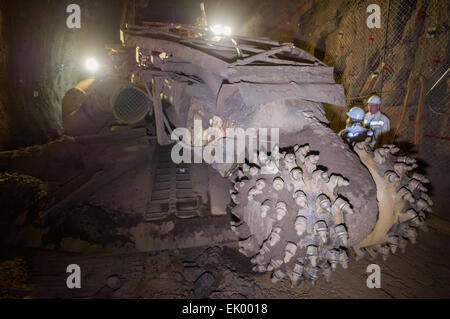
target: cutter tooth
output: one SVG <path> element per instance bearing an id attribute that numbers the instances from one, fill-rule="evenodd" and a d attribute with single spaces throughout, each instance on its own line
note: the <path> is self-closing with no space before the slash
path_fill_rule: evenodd
<path id="1" fill-rule="evenodd" d="M 319 221 L 314 224 L 314 229 L 313 227 L 314 233 L 315 235 L 319 235 L 321 239 L 322 243 L 326 243 L 328 239 L 328 229 L 327 225 L 325 221 Z"/>
<path id="2" fill-rule="evenodd" d="M 397 158 L 397 162 L 401 162 L 409 165 L 410 164 L 415 164 L 416 162 L 416 160 L 412 158 L 406 156 L 402 156 Z"/>
<path id="3" fill-rule="evenodd" d="M 263 264 L 265 259 L 264 255 L 258 254 L 249 261 L 254 264 L 261 265 Z"/>
<path id="4" fill-rule="evenodd" d="M 348 186 L 349 184 L 350 183 L 341 176 L 337 175 L 331 175 L 328 182 L 326 183 L 327 187 L 330 192 L 335 193 L 336 187 L 341 186 Z"/>
<path id="5" fill-rule="evenodd" d="M 420 215 L 416 215 L 415 217 L 410 220 L 409 221 L 409 225 L 413 227 L 417 227 L 422 228 L 427 225 L 425 223 L 419 216 Z"/>
<path id="6" fill-rule="evenodd" d="M 281 260 L 271 259 L 271 260 L 268 267 L 267 268 L 268 271 L 272 271 L 280 267 L 283 263 L 283 261 Z"/>
<path id="7" fill-rule="evenodd" d="M 264 167 L 264 171 L 263 169 L 264 174 L 275 174 L 279 172 L 278 168 L 274 160 L 270 159 L 269 159 Z"/>
<path id="8" fill-rule="evenodd" d="M 243 224 L 243 222 L 239 221 L 240 222 L 230 221 L 230 225 L 233 226 L 237 227 Z M 239 216 L 235 215 L 236 216 L 238 217 Z"/>
<path id="9" fill-rule="evenodd" d="M 245 179 L 244 179 L 242 180 L 241 180 L 235 183 L 234 185 L 234 189 L 237 191 L 239 191 L 239 189 L 244 187 L 246 183 Z"/>
<path id="10" fill-rule="evenodd" d="M 331 265 L 332 270 L 335 271 L 339 262 L 339 251 L 336 249 L 332 249 L 328 251 L 328 256 L 327 256 L 329 261 Z"/>
<path id="11" fill-rule="evenodd" d="M 325 172 L 319 169 L 317 170 L 315 170 L 312 175 L 312 179 L 316 184 L 320 182 L 327 183 L 329 180 L 328 174 Z"/>
<path id="12" fill-rule="evenodd" d="M 357 143 L 356 143 L 354 147 L 357 149 L 362 150 L 366 152 L 368 152 L 368 143 L 366 141 L 362 141 Z"/>
<path id="13" fill-rule="evenodd" d="M 319 268 L 315 266 L 311 267 L 308 267 L 306 273 L 307 271 L 308 276 L 311 280 L 312 285 L 315 285 L 315 283 L 319 278 L 319 272 L 320 268 Z"/>
<path id="14" fill-rule="evenodd" d="M 345 225 L 341 224 L 336 226 L 335 227 L 335 231 L 341 242 L 342 246 L 347 247 L 348 243 L 348 233 L 346 229 Z"/>
<path id="15" fill-rule="evenodd" d="M 307 227 L 307 220 L 305 216 L 297 216 L 295 221 L 294 226 L 296 232 L 298 236 L 302 236 L 306 231 Z"/>
<path id="16" fill-rule="evenodd" d="M 290 277 L 291 277 L 291 287 L 293 288 L 298 286 L 302 280 L 303 269 L 303 265 L 298 263 L 297 262 L 294 266 L 293 272 L 292 273 Z"/>
<path id="17" fill-rule="evenodd" d="M 423 183 L 427 184 L 430 183 L 429 179 L 428 179 L 424 176 L 423 175 L 418 173 L 414 173 L 412 176 L 413 179 L 416 179 L 422 182 Z"/>
<path id="18" fill-rule="evenodd" d="M 284 263 L 288 263 L 292 258 L 295 254 L 297 250 L 297 246 L 295 243 L 289 242 L 286 246 L 285 248 Z"/>
<path id="19" fill-rule="evenodd" d="M 378 245 L 377 246 L 376 248 L 378 252 L 379 253 L 381 254 L 384 261 L 386 261 L 389 255 L 390 249 L 388 245 L 380 245 L 382 244 Z"/>
<path id="20" fill-rule="evenodd" d="M 294 197 L 296 204 L 301 208 L 299 209 L 303 209 L 307 207 L 308 207 L 306 194 L 303 191 L 299 190 L 293 194 L 293 199 Z"/>
<path id="21" fill-rule="evenodd" d="M 258 247 L 258 245 L 257 241 L 254 236 L 250 236 L 249 238 L 245 239 L 239 241 L 238 244 L 240 248 L 239 251 L 249 257 L 248 253 L 251 253 L 252 251 L 256 251 Z"/>
<path id="22" fill-rule="evenodd" d="M 256 189 L 259 191 L 261 191 L 266 185 L 266 184 L 263 178 L 259 179 L 258 179 L 255 184 Z"/>
<path id="23" fill-rule="evenodd" d="M 422 211 L 421 210 L 418 214 L 418 220 L 420 221 L 416 223 L 420 225 L 418 226 L 422 231 L 427 232 L 429 230 L 425 222 L 426 216 L 424 212 Z"/>
<path id="24" fill-rule="evenodd" d="M 251 234 L 248 227 L 244 222 L 241 222 L 238 224 L 231 225 L 231 230 L 240 238 L 247 238 L 252 235 Z"/>
<path id="25" fill-rule="evenodd" d="M 275 177 L 273 180 L 273 184 L 272 182 L 273 188 L 277 191 L 281 191 L 284 187 L 284 182 L 282 178 L 280 177 Z"/>
<path id="26" fill-rule="evenodd" d="M 277 221 L 281 221 L 287 213 L 287 206 L 285 202 L 280 202 L 282 201 L 278 202 L 277 203 L 275 207 L 276 213 L 276 217 Z"/>
<path id="27" fill-rule="evenodd" d="M 384 177 L 388 182 L 393 183 L 397 182 L 401 179 L 400 178 L 395 172 L 391 171 L 386 171 Z"/>
<path id="28" fill-rule="evenodd" d="M 374 160 L 379 164 L 383 164 L 386 160 L 387 157 L 389 153 L 389 150 L 384 148 L 379 148 L 374 151 Z"/>
<path id="29" fill-rule="evenodd" d="M 231 214 L 238 218 L 239 220 L 239 222 L 237 223 L 233 221 L 232 221 L 229 223 L 233 225 L 233 223 L 238 224 L 242 223 L 241 222 L 240 219 L 241 221 L 241 216 L 239 214 L 239 208 L 240 207 L 236 206 L 232 208 L 231 209 Z"/>
<path id="30" fill-rule="evenodd" d="M 252 166 L 249 170 L 249 172 L 251 176 L 255 176 L 259 174 L 260 170 L 258 167 L 254 166 Z"/>
<path id="31" fill-rule="evenodd" d="M 403 163 L 395 163 L 394 165 L 394 169 L 396 173 L 400 176 L 409 170 L 410 170 L 410 167 L 407 165 Z"/>
<path id="32" fill-rule="evenodd" d="M 413 192 L 417 189 L 423 192 L 427 192 L 427 190 L 419 180 L 415 179 L 410 179 L 409 183 L 408 184 L 408 189 L 412 192 Z"/>
<path id="33" fill-rule="evenodd" d="M 336 211 L 341 211 L 342 213 L 353 214 L 353 211 L 349 203 L 340 197 L 338 197 L 334 202 L 332 208 L 333 212 Z"/>
<path id="34" fill-rule="evenodd" d="M 411 241 L 412 244 L 415 244 L 416 242 L 417 236 L 417 232 L 415 228 L 411 227 L 407 227 L 403 232 L 403 236 L 407 238 Z"/>
<path id="35" fill-rule="evenodd" d="M 270 250 L 269 246 L 267 242 L 264 242 L 262 246 L 259 251 L 260 256 L 261 255 L 265 255 L 270 252 Z"/>
<path id="36" fill-rule="evenodd" d="M 430 205 L 423 199 L 419 199 L 416 204 L 418 209 L 419 210 L 423 210 L 427 212 L 431 213 L 432 210 L 431 209 Z"/>
<path id="37" fill-rule="evenodd" d="M 287 153 L 285 157 L 285 160 L 287 164 L 291 165 L 295 163 L 295 158 L 296 160 L 295 154 L 291 153 Z"/>
<path id="38" fill-rule="evenodd" d="M 298 167 L 294 167 L 290 172 L 291 176 L 294 181 L 300 181 L 302 179 L 303 175 L 302 170 Z"/>
<path id="39" fill-rule="evenodd" d="M 268 199 L 264 201 L 261 206 L 261 217 L 263 217 L 263 218 L 267 217 L 268 213 L 271 209 L 272 204 L 270 200 Z"/>
<path id="40" fill-rule="evenodd" d="M 298 274 L 301 275 L 303 274 L 304 267 L 303 264 L 297 263 L 294 265 L 293 272 Z"/>
<path id="41" fill-rule="evenodd" d="M 324 275 L 326 282 L 329 282 L 332 272 L 332 270 L 330 266 L 328 265 L 324 265 L 323 268 L 322 274 Z"/>
<path id="42" fill-rule="evenodd" d="M 300 147 L 298 147 L 295 151 L 295 148 L 294 148 L 296 155 L 297 158 L 299 158 L 301 164 L 302 162 L 302 165 L 305 161 L 306 154 L 310 151 L 309 145 L 305 145 Z"/>
<path id="43" fill-rule="evenodd" d="M 320 158 L 319 155 L 308 155 L 305 159 L 305 164 L 307 172 L 310 174 L 317 169 L 317 164 Z"/>
<path id="44" fill-rule="evenodd" d="M 329 198 L 324 194 L 321 194 L 317 197 L 316 202 L 316 207 L 318 207 L 324 211 L 328 213 L 332 212 L 331 211 L 331 202 Z"/>
<path id="45" fill-rule="evenodd" d="M 348 256 L 345 250 L 341 250 L 339 254 L 339 262 L 344 269 L 347 269 L 348 267 Z"/>
<path id="46" fill-rule="evenodd" d="M 400 149 L 396 146 L 391 144 L 390 145 L 386 145 L 384 146 L 388 148 L 390 153 L 393 154 L 397 153 Z"/>
<path id="47" fill-rule="evenodd" d="M 429 195 L 423 192 L 422 192 L 420 196 L 421 196 L 421 198 L 425 200 L 430 206 L 434 206 L 432 205 L 434 204 Z"/>
<path id="48" fill-rule="evenodd" d="M 234 204 L 238 205 L 239 204 L 239 200 L 238 202 L 236 194 L 231 194 L 231 198 Z"/>
<path id="49" fill-rule="evenodd" d="M 259 193 L 261 192 L 257 190 L 256 187 L 251 187 L 248 191 L 248 200 L 253 200 L 253 197 Z"/>
<path id="50" fill-rule="evenodd" d="M 415 203 L 415 200 L 413 195 L 409 189 L 405 187 L 401 187 L 397 193 L 397 194 L 400 199 L 403 199 L 407 201 L 411 204 Z"/>
<path id="51" fill-rule="evenodd" d="M 261 265 L 257 265 L 255 266 L 251 269 L 255 272 L 264 272 L 268 269 L 265 266 Z"/>
<path id="52" fill-rule="evenodd" d="M 416 211 L 412 209 L 409 209 L 403 213 L 400 214 L 399 218 L 400 222 L 403 222 L 411 220 L 417 217 L 418 217 L 417 213 Z"/>
<path id="53" fill-rule="evenodd" d="M 394 254 L 399 244 L 399 237 L 395 235 L 391 235 L 387 237 L 387 242 L 391 249 L 391 252 Z"/>
<path id="54" fill-rule="evenodd" d="M 398 247 L 398 245 L 390 244 L 389 243 L 389 247 L 392 254 L 395 254 Z"/>
<path id="55" fill-rule="evenodd" d="M 318 252 L 318 247 L 314 245 L 311 245 L 307 246 L 307 253 L 306 251 L 307 258 L 310 262 L 313 267 L 315 267 L 317 266 Z"/>
<path id="56" fill-rule="evenodd" d="M 275 227 L 272 231 L 269 237 L 269 244 L 272 248 L 274 246 L 280 241 L 281 237 L 280 235 L 281 231 L 282 231 L 280 227 Z"/>
<path id="57" fill-rule="evenodd" d="M 279 282 L 285 278 L 286 274 L 282 271 L 278 269 L 279 270 L 276 270 L 273 274 L 272 278 L 271 279 L 272 283 L 276 283 Z"/>

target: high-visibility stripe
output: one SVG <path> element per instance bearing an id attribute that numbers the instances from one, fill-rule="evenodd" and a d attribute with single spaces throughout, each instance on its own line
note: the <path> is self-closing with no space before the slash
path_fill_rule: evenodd
<path id="1" fill-rule="evenodd" d="M 372 126 L 383 126 L 384 124 L 384 122 L 382 121 L 371 121 L 369 125 Z"/>

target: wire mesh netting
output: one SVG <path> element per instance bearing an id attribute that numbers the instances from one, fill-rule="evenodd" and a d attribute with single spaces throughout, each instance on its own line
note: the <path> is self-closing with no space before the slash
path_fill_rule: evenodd
<path id="1" fill-rule="evenodd" d="M 353 2 L 339 25 L 338 35 L 335 44 L 327 47 L 326 63 L 335 67 L 336 81 L 344 85 L 347 98 L 348 106 L 363 105 L 371 94 L 379 94 L 382 99 L 382 110 L 391 120 L 391 128 L 395 128 L 400 120 L 401 106 L 407 92 L 408 84 L 420 75 L 425 79 L 425 107 L 422 118 L 418 120 L 417 105 L 419 100 L 420 82 L 411 90 L 406 115 L 401 122 L 396 140 L 413 143 L 418 121 L 424 122 L 421 142 L 430 143 L 429 139 L 434 139 L 433 145 L 438 141 L 448 141 L 448 112 L 449 55 L 448 10 L 442 10 L 448 7 L 437 0 L 424 1 L 416 0 L 391 0 L 383 2 L 380 6 L 381 12 L 381 28 L 369 28 L 365 26 L 369 15 L 366 9 L 374 0 Z M 333 123 L 335 127 L 344 127 L 345 115 L 339 117 L 340 124 Z M 393 131 L 387 140 L 393 140 Z M 443 147 L 448 148 L 448 142 Z"/>
<path id="2" fill-rule="evenodd" d="M 335 81 L 344 85 L 348 108 L 361 105 L 367 112 L 367 100 L 370 95 L 375 94 L 380 95 L 382 102 L 381 110 L 390 120 L 391 132 L 383 138 L 383 143 L 394 143 L 400 146 L 402 151 L 411 154 L 418 159 L 421 172 L 427 175 L 432 182 L 428 186 L 434 199 L 436 212 L 446 216 L 450 203 L 447 194 L 450 189 L 446 172 L 450 170 L 450 138 L 449 123 L 450 107 L 448 91 L 450 80 L 449 62 L 450 44 L 449 38 L 450 2 L 435 0 L 388 0 L 384 1 L 363 0 L 347 2 L 341 1 L 327 11 L 326 2 L 318 2 L 299 19 L 302 28 L 306 30 L 298 36 L 305 43 L 316 41 L 316 46 L 321 43 L 318 39 L 325 37 L 324 46 L 326 50 L 323 61 L 335 69 Z M 326 110 L 332 129 L 338 131 L 345 127 L 345 108 L 327 106 Z M 369 28 L 366 22 L 371 13 L 366 11 L 368 6 L 375 3 L 379 4 L 381 20 L 380 28 Z M 336 17 L 331 23 L 318 24 L 313 21 L 326 15 Z"/>

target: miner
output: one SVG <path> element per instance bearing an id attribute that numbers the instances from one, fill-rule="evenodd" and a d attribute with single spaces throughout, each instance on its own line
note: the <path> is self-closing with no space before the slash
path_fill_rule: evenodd
<path id="1" fill-rule="evenodd" d="M 380 96 L 374 95 L 368 99 L 368 110 L 370 111 L 365 114 L 364 123 L 365 127 L 372 129 L 374 133 L 375 140 L 379 138 L 380 136 L 389 132 L 390 128 L 390 121 L 385 115 L 380 112 L 381 101 Z"/>
<path id="2" fill-rule="evenodd" d="M 346 128 L 339 132 L 339 135 L 352 144 L 355 143 L 360 142 L 372 137 L 373 133 L 370 128 L 367 128 L 362 125 L 363 120 L 365 115 L 364 110 L 358 107 L 354 107 L 346 114 L 348 117 L 346 123 Z"/>

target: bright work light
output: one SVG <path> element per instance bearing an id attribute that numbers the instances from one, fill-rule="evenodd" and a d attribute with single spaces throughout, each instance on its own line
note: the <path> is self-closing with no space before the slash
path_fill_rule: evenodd
<path id="1" fill-rule="evenodd" d="M 98 70 L 99 66 L 98 62 L 93 58 L 90 58 L 86 60 L 85 65 L 86 69 L 92 72 L 94 72 Z"/>

